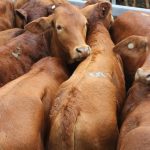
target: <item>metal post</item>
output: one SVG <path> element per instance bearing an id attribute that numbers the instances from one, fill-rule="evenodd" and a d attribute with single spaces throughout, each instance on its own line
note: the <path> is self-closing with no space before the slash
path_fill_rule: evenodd
<path id="1" fill-rule="evenodd" d="M 116 0 L 112 0 L 112 4 L 116 4 Z"/>

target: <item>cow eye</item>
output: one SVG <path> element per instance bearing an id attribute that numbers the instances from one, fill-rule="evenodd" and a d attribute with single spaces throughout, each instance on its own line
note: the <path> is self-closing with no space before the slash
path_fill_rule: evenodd
<path id="1" fill-rule="evenodd" d="M 57 25 L 56 28 L 59 32 L 60 31 L 62 30 L 62 26 L 61 25 Z"/>

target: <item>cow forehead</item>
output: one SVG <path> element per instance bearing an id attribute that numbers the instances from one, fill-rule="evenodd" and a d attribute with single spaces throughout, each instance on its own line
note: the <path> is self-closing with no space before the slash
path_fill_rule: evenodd
<path id="1" fill-rule="evenodd" d="M 55 15 L 57 19 L 58 16 L 59 20 L 61 18 L 65 20 L 67 19 L 67 20 L 71 19 L 72 20 L 77 20 L 79 22 L 86 22 L 86 19 L 84 15 L 78 10 L 74 8 L 59 6 L 61 7 L 58 7 L 55 11 Z"/>
<path id="2" fill-rule="evenodd" d="M 74 27 L 75 24 L 77 28 L 77 26 L 82 26 L 86 24 L 87 21 L 86 18 L 82 18 L 81 16 L 81 18 L 73 14 L 65 14 L 63 15 L 62 13 L 61 15 L 57 15 L 59 16 L 54 17 L 55 23 L 58 24 L 65 26 L 70 26 L 70 28 Z"/>

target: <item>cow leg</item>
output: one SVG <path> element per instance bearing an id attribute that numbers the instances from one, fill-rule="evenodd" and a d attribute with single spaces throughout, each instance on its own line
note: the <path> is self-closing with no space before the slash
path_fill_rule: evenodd
<path id="1" fill-rule="evenodd" d="M 149 0 L 145 0 L 146 8 L 150 8 Z"/>

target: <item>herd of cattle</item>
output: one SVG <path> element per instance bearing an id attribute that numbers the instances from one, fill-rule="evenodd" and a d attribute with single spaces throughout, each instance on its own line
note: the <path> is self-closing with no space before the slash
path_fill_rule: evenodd
<path id="1" fill-rule="evenodd" d="M 91 0 L 87 1 L 84 7 L 80 8 L 71 4 L 65 0 L 0 0 L 0 94 L 0 150 L 105 150 L 150 150 L 150 56 L 150 15 L 142 12 L 127 12 L 119 16 L 114 20 L 112 16 L 112 10 L 111 3 L 105 0 Z"/>

